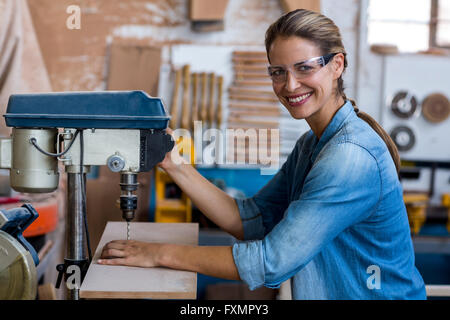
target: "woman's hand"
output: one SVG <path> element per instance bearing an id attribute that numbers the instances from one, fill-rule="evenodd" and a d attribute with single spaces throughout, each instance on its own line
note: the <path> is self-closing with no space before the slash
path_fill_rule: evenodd
<path id="1" fill-rule="evenodd" d="M 162 244 L 156 243 L 150 243 L 131 240 L 116 240 L 108 243 L 104 246 L 101 257 L 98 261 L 99 264 L 110 265 L 118 265 L 144 267 L 154 267 L 159 266 L 158 262 L 160 258 Z"/>
<path id="2" fill-rule="evenodd" d="M 166 133 L 170 134 L 175 141 L 175 144 L 171 152 L 166 153 L 165 158 L 157 165 L 166 171 L 167 172 L 181 164 L 188 163 L 180 154 L 178 146 L 175 139 L 173 135 L 173 130 L 169 128 L 166 128 Z"/>

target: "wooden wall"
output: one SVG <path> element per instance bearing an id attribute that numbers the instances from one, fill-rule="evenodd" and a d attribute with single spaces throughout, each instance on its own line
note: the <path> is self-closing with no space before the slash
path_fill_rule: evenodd
<path id="1" fill-rule="evenodd" d="M 104 77 L 106 69 L 107 44 L 125 42 L 129 43 L 161 45 L 180 43 L 219 44 L 252 44 L 262 45 L 266 28 L 283 12 L 277 0 L 268 1 L 252 0 L 230 0 L 225 17 L 225 28 L 224 32 L 196 33 L 191 31 L 188 16 L 188 0 L 130 0 L 126 1 L 114 0 L 28 0 L 35 28 L 54 91 L 105 90 Z M 66 26 L 66 21 L 70 14 L 66 13 L 67 6 L 75 4 L 81 6 L 81 30 L 69 30 Z"/>

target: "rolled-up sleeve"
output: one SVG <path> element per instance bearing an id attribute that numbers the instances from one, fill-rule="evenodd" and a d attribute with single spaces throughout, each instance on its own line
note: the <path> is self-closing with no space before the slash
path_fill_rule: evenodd
<path id="1" fill-rule="evenodd" d="M 244 233 L 244 240 L 255 240 L 262 239 L 281 219 L 288 205 L 288 186 L 287 171 L 291 161 L 292 157 L 289 157 L 282 167 L 272 179 L 258 192 L 252 198 L 242 199 L 235 199 L 243 225 Z"/>
<path id="2" fill-rule="evenodd" d="M 284 216 L 263 239 L 236 243 L 233 247 L 233 256 L 241 279 L 248 284 L 251 290 L 263 285 L 270 288 L 277 288 L 281 283 L 294 275 L 341 232 L 350 226 L 367 217 L 375 210 L 381 196 L 381 181 L 379 168 L 375 158 L 365 149 L 353 143 L 348 142 L 329 146 L 323 149 L 305 180 L 302 192 L 298 200 L 291 202 L 287 208 Z M 244 215 L 250 220 L 246 223 L 248 230 L 258 229 L 258 236 L 261 232 L 262 218 L 249 219 L 256 217 L 257 207 L 249 202 L 240 204 L 245 211 Z"/>
<path id="3" fill-rule="evenodd" d="M 243 226 L 244 232 L 244 240 L 263 239 L 265 232 L 262 216 L 261 212 L 254 202 L 253 198 L 246 199 L 235 199 L 239 210 Z"/>

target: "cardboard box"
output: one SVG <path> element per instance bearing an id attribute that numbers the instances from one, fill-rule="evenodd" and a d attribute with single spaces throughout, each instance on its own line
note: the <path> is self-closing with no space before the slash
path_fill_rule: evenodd
<path id="1" fill-rule="evenodd" d="M 111 56 L 109 64 L 108 85 L 108 90 L 142 90 L 152 96 L 158 96 L 158 83 L 160 71 L 161 59 L 161 47 L 135 45 L 117 44 L 111 45 Z"/>
<path id="2" fill-rule="evenodd" d="M 320 0 L 280 0 L 280 2 L 284 12 L 289 12 L 298 9 L 305 9 L 320 12 Z"/>
<path id="3" fill-rule="evenodd" d="M 190 19 L 193 21 L 203 21 L 222 20 L 224 19 L 225 11 L 228 4 L 228 0 L 190 0 Z"/>

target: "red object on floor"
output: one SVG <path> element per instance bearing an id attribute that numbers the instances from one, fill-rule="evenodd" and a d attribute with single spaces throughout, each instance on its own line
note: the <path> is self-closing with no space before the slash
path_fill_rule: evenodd
<path id="1" fill-rule="evenodd" d="M 58 207 L 56 199 L 51 199 L 44 202 L 31 202 L 31 205 L 35 208 L 39 215 L 39 216 L 23 233 L 24 237 L 32 237 L 42 235 L 54 231 L 58 224 Z"/>

